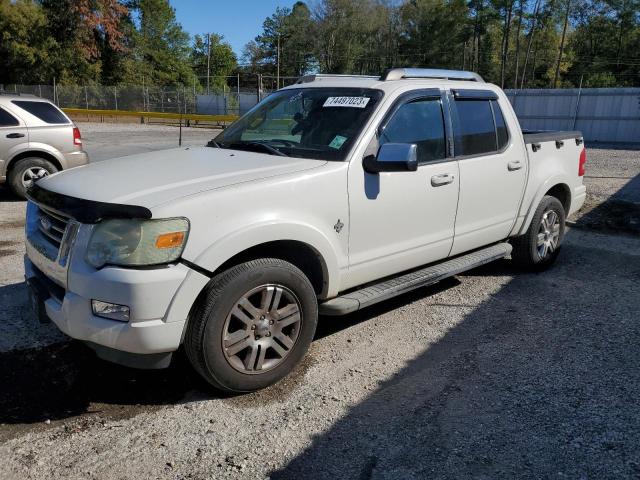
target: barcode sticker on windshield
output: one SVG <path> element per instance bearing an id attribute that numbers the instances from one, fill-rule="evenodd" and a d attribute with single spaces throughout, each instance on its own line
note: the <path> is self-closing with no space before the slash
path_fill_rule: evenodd
<path id="1" fill-rule="evenodd" d="M 365 108 L 371 98 L 365 97 L 328 97 L 323 106 L 324 107 L 340 107 L 361 108 Z"/>

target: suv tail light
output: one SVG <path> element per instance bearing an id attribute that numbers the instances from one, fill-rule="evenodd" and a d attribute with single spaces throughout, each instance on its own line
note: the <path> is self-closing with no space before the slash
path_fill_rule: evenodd
<path id="1" fill-rule="evenodd" d="M 586 155 L 586 150 L 584 147 L 579 158 L 579 162 L 578 175 L 581 177 L 585 175 Z"/>
<path id="2" fill-rule="evenodd" d="M 80 131 L 78 127 L 74 127 L 73 130 L 73 143 L 74 145 L 81 146 L 82 144 L 81 135 Z"/>

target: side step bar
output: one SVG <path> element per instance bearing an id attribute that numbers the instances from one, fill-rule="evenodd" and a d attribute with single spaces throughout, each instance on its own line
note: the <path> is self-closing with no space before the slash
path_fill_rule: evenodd
<path id="1" fill-rule="evenodd" d="M 327 301 L 319 305 L 319 314 L 333 316 L 347 314 L 418 288 L 436 283 L 441 280 L 505 257 L 509 256 L 513 247 L 507 243 L 499 243 L 419 270 L 392 278 L 340 296 Z"/>

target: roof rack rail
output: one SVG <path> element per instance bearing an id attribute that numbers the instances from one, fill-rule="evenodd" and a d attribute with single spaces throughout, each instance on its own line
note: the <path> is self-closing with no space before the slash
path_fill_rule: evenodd
<path id="1" fill-rule="evenodd" d="M 413 68 L 393 68 L 386 71 L 379 79 L 383 81 L 387 81 L 405 79 L 428 78 L 438 79 L 457 80 L 481 82 L 485 83 L 481 76 L 476 73 L 467 71 L 462 71 L 439 69 Z"/>
<path id="2" fill-rule="evenodd" d="M 299 78 L 295 84 L 310 83 L 320 79 L 330 79 L 334 78 L 345 79 L 368 79 L 377 80 L 380 78 L 377 76 L 361 75 L 339 74 L 312 74 L 308 75 L 305 75 Z"/>

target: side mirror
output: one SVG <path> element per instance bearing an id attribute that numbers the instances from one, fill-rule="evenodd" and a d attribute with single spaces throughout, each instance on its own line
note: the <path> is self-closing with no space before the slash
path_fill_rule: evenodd
<path id="1" fill-rule="evenodd" d="M 418 167 L 417 154 L 417 144 L 387 143 L 380 146 L 376 156 L 370 155 L 364 158 L 363 163 L 364 170 L 369 173 L 390 172 L 416 171 Z"/>

